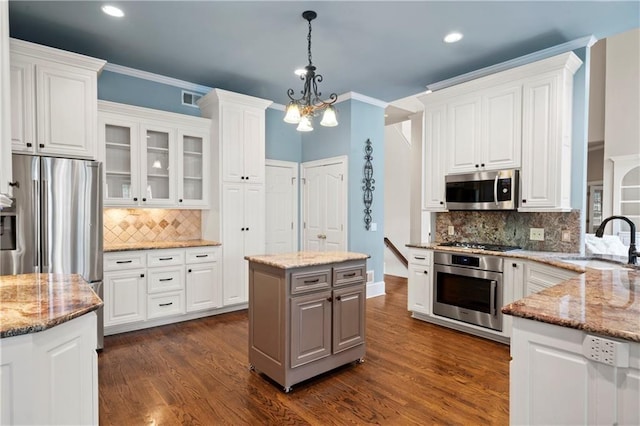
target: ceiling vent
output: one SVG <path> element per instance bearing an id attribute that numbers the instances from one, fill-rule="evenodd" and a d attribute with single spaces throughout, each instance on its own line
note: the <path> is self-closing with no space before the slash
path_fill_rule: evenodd
<path id="1" fill-rule="evenodd" d="M 182 90 L 182 105 L 190 106 L 194 107 L 198 107 L 197 102 L 197 101 L 201 99 L 202 95 L 197 93 Z"/>

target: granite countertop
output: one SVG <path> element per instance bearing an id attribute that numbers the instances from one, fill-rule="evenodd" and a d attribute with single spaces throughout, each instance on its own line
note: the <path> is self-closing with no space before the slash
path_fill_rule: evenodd
<path id="1" fill-rule="evenodd" d="M 20 275 L 6 275 L 0 276 L 0 338 L 4 338 L 43 331 L 98 309 L 103 303 L 87 283 L 80 275 L 70 274 L 22 274 Z"/>
<path id="2" fill-rule="evenodd" d="M 283 269 L 287 269 L 344 262 L 351 260 L 361 260 L 369 258 L 369 255 L 355 252 L 305 252 L 300 252 L 269 255 L 245 256 L 248 261 L 272 266 Z"/>
<path id="3" fill-rule="evenodd" d="M 610 270 L 601 270 L 587 269 L 586 273 L 512 303 L 502 308 L 502 312 L 510 315 L 577 329 L 602 335 L 633 341 L 640 342 L 640 271 L 632 268 L 622 268 Z"/>
<path id="4" fill-rule="evenodd" d="M 221 246 L 220 242 L 205 240 L 189 240 L 187 241 L 156 241 L 127 243 L 105 243 L 103 249 L 104 253 L 111 252 L 138 250 L 158 249 L 177 248 L 204 247 L 207 246 Z"/>

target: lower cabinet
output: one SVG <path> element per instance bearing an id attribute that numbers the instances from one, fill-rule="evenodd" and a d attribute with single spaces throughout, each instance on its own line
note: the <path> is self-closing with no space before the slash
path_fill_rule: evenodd
<path id="1" fill-rule="evenodd" d="M 112 252 L 104 254 L 104 323 L 106 335 L 191 319 L 213 314 L 222 304 L 222 294 L 220 274 L 220 248 L 212 246 L 204 247 Z"/>
<path id="2" fill-rule="evenodd" d="M 433 281 L 433 252 L 429 250 L 410 249 L 409 253 L 408 278 L 408 310 L 424 314 L 430 314 L 432 310 L 431 290 Z"/>
<path id="3" fill-rule="evenodd" d="M 366 270 L 365 261 L 350 261 L 326 265 L 287 269 L 261 264 L 249 261 L 249 360 L 251 367 L 268 376 L 289 391 L 292 385 L 353 361 L 361 361 L 365 353 L 365 328 Z"/>
<path id="4" fill-rule="evenodd" d="M 535 262 L 527 262 L 524 271 L 524 292 L 523 296 L 527 296 L 531 294 L 536 293 L 550 287 L 572 278 L 580 274 L 580 273 L 557 267 L 545 265 Z"/>
<path id="5" fill-rule="evenodd" d="M 82 316 L 40 332 L 0 339 L 0 425 L 98 425 L 98 360 L 96 351 L 97 341 L 96 329 L 97 321 L 95 312 L 90 312 Z"/>
<path id="6" fill-rule="evenodd" d="M 640 399 L 640 343 L 603 337 L 620 343 L 616 350 L 625 352 L 629 357 L 623 357 L 623 365 L 614 366 L 594 361 L 585 356 L 586 349 L 585 340 L 590 335 L 581 330 L 514 317 L 511 345 L 510 382 L 510 425 L 547 425 L 551 424 L 640 425 L 640 411 L 637 406 Z"/>

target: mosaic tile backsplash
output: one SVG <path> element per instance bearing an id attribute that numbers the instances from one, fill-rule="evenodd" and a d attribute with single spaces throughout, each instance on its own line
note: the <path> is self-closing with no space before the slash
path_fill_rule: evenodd
<path id="1" fill-rule="evenodd" d="M 580 210 L 574 210 L 568 213 L 524 213 L 495 211 L 497 212 L 455 211 L 436 214 L 436 242 L 445 242 L 454 241 L 488 243 L 519 246 L 526 250 L 572 253 L 578 253 L 580 249 Z M 544 228 L 544 241 L 530 241 L 528 230 L 532 228 Z M 562 231 L 570 231 L 571 242 L 562 242 Z M 448 235 L 448 229 L 450 225 L 454 226 L 455 232 L 453 236 Z"/>
<path id="2" fill-rule="evenodd" d="M 127 243 L 157 241 L 184 241 L 201 239 L 201 210 L 140 209 L 124 209 L 110 208 L 103 211 L 104 232 L 104 243 Z"/>

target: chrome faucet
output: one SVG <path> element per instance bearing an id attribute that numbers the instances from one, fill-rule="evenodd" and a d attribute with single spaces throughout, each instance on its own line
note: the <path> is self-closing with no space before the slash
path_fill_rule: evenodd
<path id="1" fill-rule="evenodd" d="M 630 242 L 628 254 L 628 263 L 636 265 L 637 261 L 637 256 L 638 254 L 636 250 L 635 240 L 636 236 L 636 228 L 634 222 L 626 217 L 622 216 L 612 216 L 603 220 L 598 228 L 595 233 L 595 237 L 602 238 L 606 224 L 610 221 L 614 219 L 619 219 L 624 221 L 628 223 L 630 227 Z"/>

